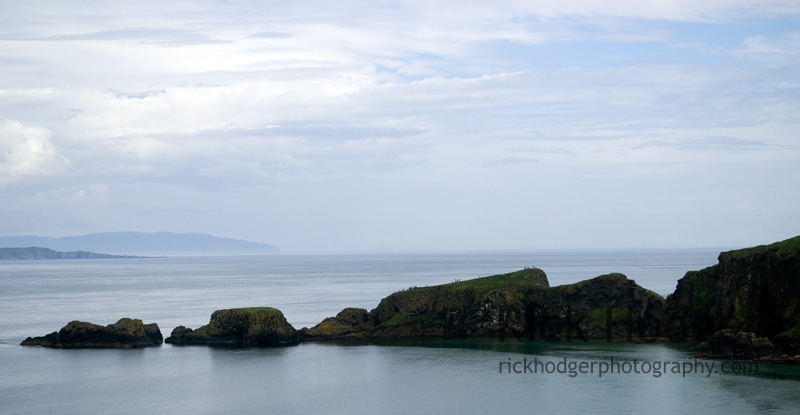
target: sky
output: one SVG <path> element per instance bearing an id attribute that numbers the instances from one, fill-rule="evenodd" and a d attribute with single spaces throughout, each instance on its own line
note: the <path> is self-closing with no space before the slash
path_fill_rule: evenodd
<path id="1" fill-rule="evenodd" d="M 386 250 L 424 250 L 742 247 L 774 242 L 800 233 L 800 2 L 759 0 L 486 1 L 125 1 L 0 1 L 0 235 L 65 236 L 114 231 L 197 232 L 278 245 L 283 252 L 336 252 Z"/>

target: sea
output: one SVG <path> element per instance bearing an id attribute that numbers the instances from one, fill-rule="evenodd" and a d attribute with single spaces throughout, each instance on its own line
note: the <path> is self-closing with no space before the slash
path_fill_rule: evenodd
<path id="1" fill-rule="evenodd" d="M 566 250 L 421 253 L 295 254 L 24 261 L 0 261 L 0 414 L 430 414 L 571 413 L 596 414 L 679 414 L 702 413 L 748 414 L 800 414 L 800 367 L 781 364 L 695 360 L 691 344 L 621 339 L 592 342 L 505 337 L 473 339 L 432 338 L 389 342 L 317 342 L 277 348 L 225 348 L 163 345 L 159 347 L 123 350 L 66 350 L 19 346 L 23 339 L 56 331 L 73 319 L 107 325 L 124 316 L 158 324 L 165 338 L 178 325 L 196 328 L 207 323 L 214 309 L 263 306 L 278 307 L 295 328 L 310 327 L 348 307 L 374 308 L 383 297 L 412 286 L 422 287 L 536 267 L 547 273 L 551 286 L 571 283 L 612 272 L 620 272 L 647 288 L 666 297 L 685 273 L 715 264 L 719 249 L 686 249 L 682 250 Z"/>

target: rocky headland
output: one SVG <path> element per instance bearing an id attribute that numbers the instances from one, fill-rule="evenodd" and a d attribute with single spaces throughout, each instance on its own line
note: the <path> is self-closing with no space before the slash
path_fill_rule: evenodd
<path id="1" fill-rule="evenodd" d="M 550 287 L 545 273 L 541 269 L 530 268 L 515 272 L 430 287 L 414 288 L 397 292 L 385 298 L 372 310 L 348 308 L 313 327 L 299 330 L 303 339 L 312 340 L 348 337 L 381 339 L 435 336 L 452 336 L 469 337 L 492 336 L 552 340 L 583 340 L 617 338 L 634 335 L 647 338 L 658 334 L 664 298 L 643 288 L 622 274 L 608 274 L 574 284 Z"/>
<path id="2" fill-rule="evenodd" d="M 162 345 L 163 338 L 157 323 L 145 324 L 139 319 L 122 318 L 115 323 L 105 326 L 79 321 L 72 321 L 57 332 L 53 332 L 41 337 L 29 337 L 20 344 L 24 346 L 39 346 L 55 348 L 137 348 Z"/>
<path id="3" fill-rule="evenodd" d="M 533 268 L 516 272 L 437 286 L 404 290 L 385 297 L 374 310 L 348 308 L 313 327 L 299 330 L 303 340 L 347 338 L 402 338 L 432 336 L 491 336 L 551 340 L 663 341 L 696 343 L 699 357 L 791 361 L 800 362 L 800 236 L 768 245 L 720 253 L 717 264 L 702 270 L 689 272 L 679 280 L 675 291 L 665 299 L 639 286 L 622 274 L 608 274 L 573 284 L 550 287 L 544 271 Z"/>
<path id="4" fill-rule="evenodd" d="M 702 270 L 689 272 L 679 280 L 675 292 L 666 298 L 664 317 L 664 332 L 670 338 L 694 340 L 701 343 L 697 346 L 701 356 L 715 358 L 800 360 L 800 277 L 800 236 L 787 240 L 757 247 L 724 252 L 719 255 L 717 264 Z"/>

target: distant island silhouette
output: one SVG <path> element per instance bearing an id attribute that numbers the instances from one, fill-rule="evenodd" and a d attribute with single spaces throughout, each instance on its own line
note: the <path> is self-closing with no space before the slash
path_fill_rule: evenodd
<path id="1" fill-rule="evenodd" d="M 118 258 L 145 258 L 138 256 L 116 255 L 103 254 L 91 252 L 83 251 L 61 252 L 52 250 L 48 248 L 36 247 L 16 248 L 0 248 L 0 260 L 40 260 L 63 259 L 95 259 Z"/>
<path id="2" fill-rule="evenodd" d="M 108 232 L 56 238 L 36 236 L 8 236 L 0 237 L 0 248 L 39 247 L 64 252 L 79 251 L 100 252 L 111 255 L 179 255 L 210 254 L 214 255 L 225 254 L 253 254 L 279 252 L 278 247 L 272 245 L 197 233 L 189 233 L 179 234 L 168 232 L 145 233 L 141 232 Z"/>

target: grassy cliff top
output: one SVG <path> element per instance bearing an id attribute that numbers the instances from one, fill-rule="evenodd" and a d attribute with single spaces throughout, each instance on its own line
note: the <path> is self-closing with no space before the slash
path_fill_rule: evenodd
<path id="1" fill-rule="evenodd" d="M 409 315 L 416 315 L 425 310 L 460 308 L 465 304 L 469 304 L 474 296 L 482 298 L 498 291 L 503 292 L 507 298 L 518 298 L 526 291 L 530 289 L 545 289 L 550 287 L 546 275 L 542 270 L 534 268 L 528 268 L 515 272 L 426 287 L 414 287 L 410 289 L 396 292 L 383 299 L 378 306 L 379 313 L 388 318 L 398 312 Z"/>
<path id="2" fill-rule="evenodd" d="M 796 256 L 800 255 L 800 235 L 792 238 L 766 245 L 762 245 L 754 247 L 724 252 L 720 254 L 720 260 L 727 259 L 741 259 L 753 256 L 762 253 L 776 252 L 780 255 L 786 257 Z"/>
<path id="3" fill-rule="evenodd" d="M 267 312 L 279 312 L 280 314 L 280 310 L 277 309 L 272 307 L 248 307 L 244 308 L 239 308 L 229 309 L 232 311 L 237 311 L 247 313 L 254 313 L 262 311 Z"/>
<path id="4" fill-rule="evenodd" d="M 610 273 L 570 284 L 566 284 L 554 287 L 566 294 L 573 294 L 584 289 L 592 284 L 603 283 L 607 284 L 613 282 L 617 284 L 636 284 L 634 280 L 629 279 L 626 275 L 619 273 Z M 638 285 L 636 285 L 634 289 L 644 297 L 653 297 L 659 299 L 662 303 L 666 300 L 662 296 L 650 290 Z"/>
<path id="5" fill-rule="evenodd" d="M 549 288 L 549 284 L 546 274 L 541 270 L 537 268 L 524 268 L 526 269 L 510 273 L 478 278 L 446 284 L 444 286 L 452 289 L 459 290 L 489 291 L 500 288 L 508 288 L 512 287 L 527 288 Z"/>

